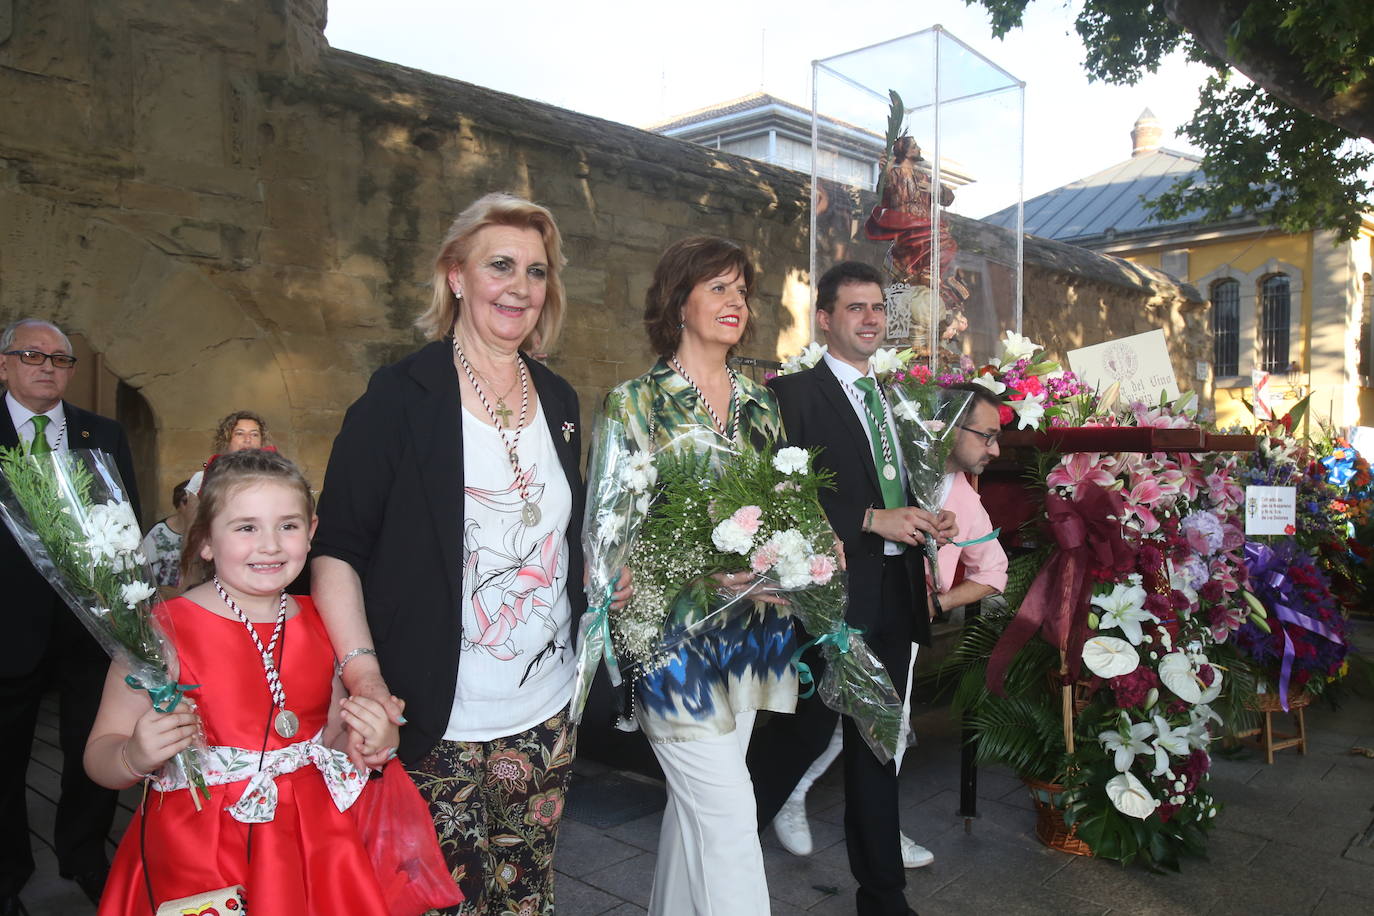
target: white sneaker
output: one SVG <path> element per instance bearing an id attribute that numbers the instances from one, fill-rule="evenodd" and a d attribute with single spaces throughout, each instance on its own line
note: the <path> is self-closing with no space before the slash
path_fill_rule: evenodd
<path id="1" fill-rule="evenodd" d="M 910 869 L 924 867 L 932 863 L 934 856 L 929 850 L 917 844 L 903 833 L 900 833 L 900 840 L 903 863 L 905 868 Z"/>
<path id="2" fill-rule="evenodd" d="M 797 856 L 809 856 L 813 851 L 813 842 L 806 813 L 804 800 L 796 803 L 789 800 L 779 810 L 772 823 L 779 842 L 787 851 Z"/>

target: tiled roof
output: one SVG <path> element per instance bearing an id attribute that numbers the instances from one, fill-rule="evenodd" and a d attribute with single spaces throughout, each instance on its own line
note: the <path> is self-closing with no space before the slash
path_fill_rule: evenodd
<path id="1" fill-rule="evenodd" d="M 1169 188 L 1181 177 L 1198 174 L 1200 158 L 1184 153 L 1160 149 L 1124 161 L 1085 178 L 1032 198 L 1024 203 L 1024 232 L 1060 241 L 1079 242 L 1195 223 L 1198 217 L 1191 215 L 1177 220 L 1160 222 L 1145 209 L 1141 198 L 1153 198 Z M 992 224 L 1010 227 L 1014 221 L 1015 209 L 1009 208 L 985 217 Z"/>

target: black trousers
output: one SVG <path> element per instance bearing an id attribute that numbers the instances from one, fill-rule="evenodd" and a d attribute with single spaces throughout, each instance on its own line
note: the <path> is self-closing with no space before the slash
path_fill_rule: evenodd
<path id="1" fill-rule="evenodd" d="M 852 873 L 859 884 L 855 899 L 859 916 L 901 916 L 909 911 L 904 892 L 906 881 L 901 856 L 898 787 L 895 763 L 881 764 L 847 716 L 843 723 L 844 820 L 847 852 Z M 754 735 L 747 760 L 755 788 L 758 822 L 761 827 L 771 822 L 811 763 L 826 749 L 834 730 L 837 715 L 814 696 L 800 702 L 793 716 L 775 715 Z M 863 638 L 885 666 L 899 695 L 904 695 L 911 654 L 912 628 L 912 590 L 903 558 L 893 556 L 883 561 L 882 606 L 876 609 L 850 609 L 849 622 L 864 629 Z M 817 664 L 818 654 L 805 657 L 819 681 L 824 668 Z"/>
<path id="2" fill-rule="evenodd" d="M 60 872 L 69 876 L 105 867 L 108 860 L 105 846 L 116 810 L 117 793 L 94 784 L 86 775 L 82 761 L 85 745 L 97 712 L 109 663 L 108 657 L 63 604 L 55 615 L 47 652 L 35 669 L 24 676 L 0 678 L 0 749 L 0 896 L 17 894 L 34 870 L 26 802 L 26 778 L 41 697 L 48 686 L 55 686 L 59 696 L 59 742 L 62 753 L 62 775 L 54 829 L 54 844 Z"/>

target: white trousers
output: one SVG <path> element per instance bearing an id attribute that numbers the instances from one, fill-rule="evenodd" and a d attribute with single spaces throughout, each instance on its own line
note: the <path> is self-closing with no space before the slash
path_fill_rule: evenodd
<path id="1" fill-rule="evenodd" d="M 737 714 L 735 732 L 692 741 L 653 744 L 653 748 L 668 783 L 668 796 L 658 846 L 657 861 L 649 909 L 650 916 L 769 916 L 770 904 L 756 820 L 753 787 L 746 764 L 746 753 L 755 720 L 755 711 Z"/>

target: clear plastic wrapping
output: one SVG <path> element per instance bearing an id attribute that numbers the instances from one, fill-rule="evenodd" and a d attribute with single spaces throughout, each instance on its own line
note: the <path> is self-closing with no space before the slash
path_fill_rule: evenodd
<path id="1" fill-rule="evenodd" d="M 191 700 L 183 696 L 190 686 L 177 684 L 174 633 L 157 597 L 156 582 L 139 548 L 142 536 L 113 459 L 102 451 L 78 450 L 33 455 L 19 447 L 0 449 L 0 513 L 21 548 L 111 658 L 129 668 L 129 686 L 147 691 L 155 709 L 166 713 Z M 177 770 L 194 792 L 209 798 L 202 772 L 206 741 L 202 733 L 195 744 L 163 765 Z"/>
<path id="2" fill-rule="evenodd" d="M 854 718 L 880 760 L 892 759 L 900 739 L 901 702 L 886 671 L 856 631 L 845 624 L 846 592 L 838 543 L 820 505 L 817 492 L 829 484 L 828 474 L 812 470 L 813 456 L 799 447 L 737 452 L 706 430 L 685 432 L 656 454 L 656 495 L 627 561 L 634 573 L 635 595 L 623 610 L 610 612 L 611 630 L 622 665 L 648 672 L 671 657 L 681 645 L 756 609 L 756 602 L 776 597 L 814 636 L 828 663 L 819 690 L 823 703 Z M 793 662 L 806 671 L 799 649 Z"/>
<path id="3" fill-rule="evenodd" d="M 941 496 L 947 461 L 957 439 L 957 433 L 973 394 L 967 391 L 945 389 L 933 384 L 908 380 L 891 384 L 887 390 L 892 406 L 892 416 L 910 491 L 917 506 L 933 514 L 941 512 Z M 933 538 L 927 538 L 923 547 L 930 569 L 932 594 L 939 591 L 938 547 Z"/>

